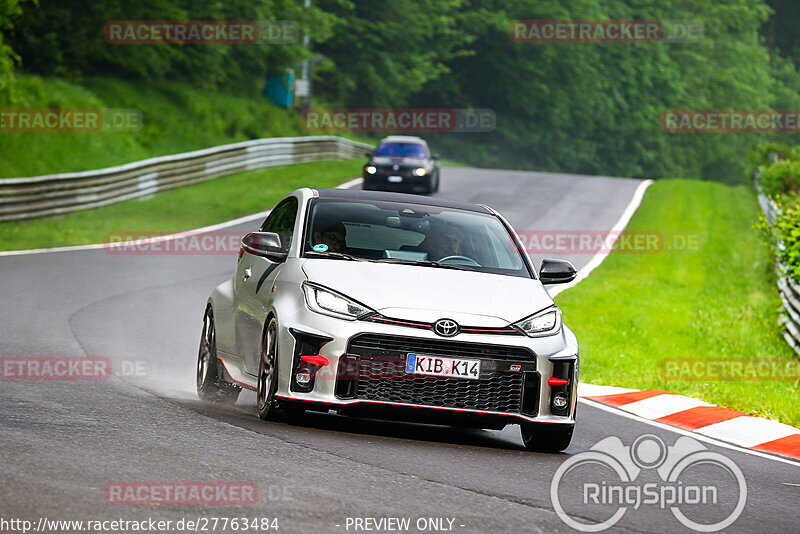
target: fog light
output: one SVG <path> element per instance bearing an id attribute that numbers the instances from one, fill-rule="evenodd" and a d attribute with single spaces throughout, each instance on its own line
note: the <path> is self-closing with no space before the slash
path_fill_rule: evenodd
<path id="1" fill-rule="evenodd" d="M 295 376 L 295 381 L 300 385 L 306 386 L 310 383 L 312 378 L 310 373 L 306 370 L 302 370 L 297 372 Z"/>
<path id="2" fill-rule="evenodd" d="M 553 406 L 556 408 L 561 409 L 567 406 L 568 401 L 567 396 L 561 393 L 559 393 L 554 396 L 553 401 Z"/>

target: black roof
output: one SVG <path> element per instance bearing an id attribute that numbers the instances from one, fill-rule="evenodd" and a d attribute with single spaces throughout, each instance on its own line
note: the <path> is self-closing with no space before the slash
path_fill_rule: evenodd
<path id="1" fill-rule="evenodd" d="M 490 213 L 487 209 L 478 205 L 466 202 L 410 194 L 376 191 L 368 191 L 357 189 L 320 188 L 322 189 L 315 189 L 321 199 L 340 199 L 393 202 L 457 209 L 483 213 Z"/>

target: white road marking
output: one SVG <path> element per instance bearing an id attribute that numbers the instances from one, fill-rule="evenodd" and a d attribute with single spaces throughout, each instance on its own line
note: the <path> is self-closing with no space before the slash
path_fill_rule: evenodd
<path id="1" fill-rule="evenodd" d="M 353 187 L 354 186 L 359 185 L 363 183 L 363 178 L 359 177 L 344 183 L 338 186 L 337 187 L 337 188 L 344 189 L 349 189 Z"/>
<path id="2" fill-rule="evenodd" d="M 668 431 L 673 433 L 687 436 L 703 442 L 749 455 L 771 460 L 791 465 L 796 467 L 800 467 L 800 461 L 790 459 L 758 451 L 745 448 L 694 432 L 644 418 L 638 416 L 598 402 L 581 398 L 579 401 L 585 404 L 604 411 Z"/>
<path id="3" fill-rule="evenodd" d="M 656 419 L 689 409 L 702 406 L 713 406 L 712 404 L 696 399 L 680 395 L 666 393 L 619 406 L 620 409 L 648 419 Z"/>
<path id="4" fill-rule="evenodd" d="M 631 200 L 619 219 L 604 239 L 604 242 L 614 242 L 621 231 L 624 230 L 633 215 L 638 208 L 648 187 L 653 184 L 653 180 L 644 180 L 637 188 Z M 605 260 L 611 251 L 597 252 L 592 258 L 578 273 L 577 277 L 570 283 L 546 289 L 553 299 L 560 293 L 574 286 L 584 279 L 597 267 Z"/>

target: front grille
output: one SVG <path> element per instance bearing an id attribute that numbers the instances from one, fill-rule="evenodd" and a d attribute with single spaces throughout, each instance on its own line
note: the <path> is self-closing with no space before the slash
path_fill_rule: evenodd
<path id="1" fill-rule="evenodd" d="M 348 353 L 363 356 L 405 356 L 410 353 L 418 353 L 445 357 L 493 359 L 499 360 L 532 361 L 536 358 L 531 351 L 521 347 L 490 345 L 443 340 L 415 338 L 377 334 L 362 334 L 353 338 L 349 344 Z"/>
<path id="2" fill-rule="evenodd" d="M 509 413 L 519 413 L 522 400 L 522 388 L 523 374 L 508 372 L 482 372 L 481 378 L 477 380 L 414 375 L 405 373 L 405 358 L 378 358 L 374 359 L 362 358 L 358 363 L 358 376 L 355 382 L 355 398 L 359 399 L 427 406 Z"/>
<path id="3" fill-rule="evenodd" d="M 390 166 L 388 167 L 382 167 L 384 168 L 378 167 L 378 168 L 383 175 L 388 176 L 392 175 L 397 176 L 403 176 L 405 177 L 412 176 L 412 172 L 413 168 L 408 168 L 402 167 L 396 170 Z"/>
<path id="4" fill-rule="evenodd" d="M 351 340 L 342 363 L 349 370 L 341 374 L 337 388 L 337 395 L 348 398 L 426 406 L 520 414 L 523 403 L 523 388 L 534 405 L 539 391 L 534 387 L 529 393 L 525 377 L 537 377 L 534 354 L 524 348 L 459 342 L 448 340 L 425 339 L 377 334 L 360 334 Z M 477 380 L 417 375 L 405 372 L 406 359 L 409 353 L 423 354 L 447 357 L 481 359 L 481 377 Z M 528 372 L 508 371 L 511 361 L 521 363 Z"/>

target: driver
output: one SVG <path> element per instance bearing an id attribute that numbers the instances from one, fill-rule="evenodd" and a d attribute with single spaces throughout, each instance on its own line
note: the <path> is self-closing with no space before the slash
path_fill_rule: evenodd
<path id="1" fill-rule="evenodd" d="M 449 256 L 456 256 L 461 255 L 461 248 L 462 238 L 455 226 L 449 223 L 431 224 L 431 232 L 420 245 L 420 250 L 427 253 L 429 259 L 437 261 Z"/>
<path id="2" fill-rule="evenodd" d="M 323 244 L 327 246 L 329 252 L 347 253 L 346 239 L 346 226 L 341 222 L 337 222 L 329 225 L 321 232 L 315 231 L 313 235 L 315 245 Z"/>

